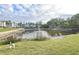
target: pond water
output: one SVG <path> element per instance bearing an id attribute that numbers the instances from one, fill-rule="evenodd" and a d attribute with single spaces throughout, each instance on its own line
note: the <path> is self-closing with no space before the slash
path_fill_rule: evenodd
<path id="1" fill-rule="evenodd" d="M 26 39 L 30 39 L 41 38 L 60 38 L 66 35 L 73 34 L 75 34 L 79 32 L 75 30 L 74 30 L 60 31 L 62 30 L 42 30 L 40 29 L 36 31 L 32 30 L 27 30 L 16 38 Z"/>
<path id="2" fill-rule="evenodd" d="M 17 37 L 24 39 L 29 39 L 42 38 L 56 38 L 57 36 L 57 38 L 63 35 L 60 33 L 58 34 L 60 35 L 54 34 L 53 36 L 51 35 L 46 31 L 39 30 L 41 31 L 27 31 L 22 34 L 19 36 Z"/>

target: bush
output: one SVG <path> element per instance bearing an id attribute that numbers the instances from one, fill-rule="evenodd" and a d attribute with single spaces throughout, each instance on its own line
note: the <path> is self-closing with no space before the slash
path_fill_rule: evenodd
<path id="1" fill-rule="evenodd" d="M 0 43 L 0 45 L 10 44 L 10 42 L 14 43 L 20 41 L 18 38 L 18 40 L 15 38 L 10 37 L 4 40 L 1 40 Z"/>

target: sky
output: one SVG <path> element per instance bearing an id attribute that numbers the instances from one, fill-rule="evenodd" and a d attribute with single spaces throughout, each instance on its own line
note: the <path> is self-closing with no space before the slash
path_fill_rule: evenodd
<path id="1" fill-rule="evenodd" d="M 65 0 L 63 3 L 63 0 L 61 1 L 53 2 L 53 4 L 0 4 L 0 20 L 10 20 L 18 22 L 36 22 L 41 21 L 46 22 L 50 20 L 52 18 L 65 16 L 63 17 L 68 16 L 69 16 L 79 13 L 79 7 L 78 9 L 79 4 L 78 1 L 74 0 L 75 1 L 71 0 L 73 1 L 69 0 Z"/>

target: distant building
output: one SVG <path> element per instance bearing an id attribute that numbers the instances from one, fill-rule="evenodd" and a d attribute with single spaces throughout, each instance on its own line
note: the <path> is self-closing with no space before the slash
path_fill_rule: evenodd
<path id="1" fill-rule="evenodd" d="M 18 24 L 16 22 L 12 22 L 11 28 L 12 27 L 18 27 Z"/>
<path id="2" fill-rule="evenodd" d="M 6 23 L 6 21 L 0 21 L 0 27 L 18 27 L 18 24 L 15 22 Z"/>
<path id="3" fill-rule="evenodd" d="M 0 27 L 6 27 L 6 22 L 4 21 L 0 21 Z"/>

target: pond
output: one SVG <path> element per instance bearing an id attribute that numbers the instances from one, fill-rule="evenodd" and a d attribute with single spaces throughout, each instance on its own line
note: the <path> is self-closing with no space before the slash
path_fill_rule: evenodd
<path id="1" fill-rule="evenodd" d="M 78 33 L 78 31 L 74 30 L 44 30 L 38 29 L 40 30 L 27 30 L 16 38 L 26 39 L 30 39 L 41 38 L 55 38 L 53 37 L 57 38 L 55 37 L 61 37 L 65 35 L 74 34 Z"/>
<path id="2" fill-rule="evenodd" d="M 61 36 L 63 35 L 60 33 L 54 33 L 54 35 L 51 35 L 48 31 L 44 31 L 40 30 L 41 31 L 26 31 L 18 37 L 21 37 L 19 38 L 25 39 L 29 39 L 42 38 L 50 38 L 48 39 Z M 59 34 L 59 35 L 58 36 L 58 34 Z"/>

